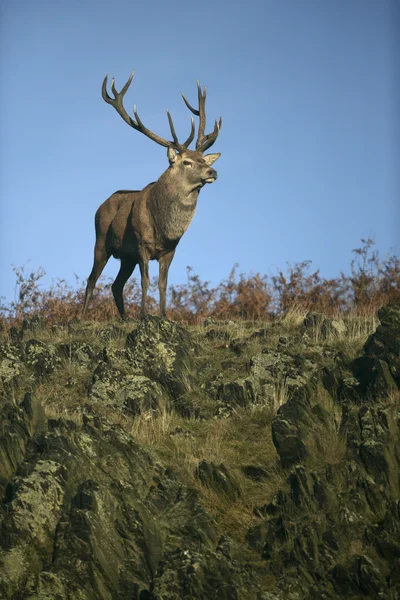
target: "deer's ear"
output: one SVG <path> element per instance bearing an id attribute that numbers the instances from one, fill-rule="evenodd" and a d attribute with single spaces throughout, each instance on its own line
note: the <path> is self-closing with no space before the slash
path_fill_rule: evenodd
<path id="1" fill-rule="evenodd" d="M 216 153 L 214 154 L 210 154 L 203 156 L 203 158 L 209 167 L 210 166 L 222 155 L 220 153 Z"/>
<path id="2" fill-rule="evenodd" d="M 177 153 L 174 148 L 170 147 L 168 147 L 168 149 L 167 154 L 170 165 L 172 166 L 176 160 L 177 157 Z"/>

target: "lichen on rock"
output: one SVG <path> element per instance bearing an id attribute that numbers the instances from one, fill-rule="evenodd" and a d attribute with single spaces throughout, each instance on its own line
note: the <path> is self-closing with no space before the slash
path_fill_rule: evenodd
<path id="1" fill-rule="evenodd" d="M 12 396 L 15 389 L 18 385 L 23 364 L 22 355 L 23 357 L 22 351 L 19 345 L 14 344 L 7 342 L 5 342 L 0 345 L 0 393 L 8 396 Z"/>
<path id="2" fill-rule="evenodd" d="M 26 365 L 33 371 L 35 375 L 42 378 L 54 372 L 57 367 L 61 365 L 61 360 L 58 354 L 57 349 L 54 345 L 44 343 L 32 338 L 26 343 L 25 347 Z"/>
<path id="3" fill-rule="evenodd" d="M 159 317 L 149 316 L 139 323 L 138 327 L 127 336 L 126 344 L 131 353 L 133 366 L 136 371 L 142 373 L 154 381 L 157 381 L 166 388 L 171 395 L 176 398 L 190 390 L 192 378 L 193 364 L 193 357 L 195 350 L 195 344 L 188 332 L 180 325 Z"/>

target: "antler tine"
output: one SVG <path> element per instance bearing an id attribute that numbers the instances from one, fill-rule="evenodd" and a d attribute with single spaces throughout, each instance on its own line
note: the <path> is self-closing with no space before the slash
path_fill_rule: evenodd
<path id="1" fill-rule="evenodd" d="M 172 118 L 168 110 L 168 108 L 166 111 L 168 119 L 172 137 L 176 146 L 180 146 L 175 130 Z"/>
<path id="2" fill-rule="evenodd" d="M 191 117 L 191 131 L 189 136 L 186 141 L 182 144 L 179 143 L 175 130 L 172 118 L 168 110 L 166 110 L 172 136 L 175 144 L 179 151 L 182 151 L 188 148 L 194 138 L 195 132 L 195 126 L 193 117 Z"/>
<path id="3" fill-rule="evenodd" d="M 188 109 L 195 115 L 199 117 L 199 124 L 196 145 L 196 150 L 203 152 L 211 146 L 217 139 L 222 122 L 222 118 L 220 118 L 219 122 L 215 121 L 214 129 L 212 133 L 205 135 L 206 119 L 205 105 L 206 99 L 206 89 L 205 85 L 202 92 L 199 80 L 197 80 L 198 100 L 199 109 L 195 109 L 187 100 L 183 93 L 182 94 L 183 99 Z"/>
<path id="4" fill-rule="evenodd" d="M 192 107 L 182 92 L 181 94 L 185 103 L 187 107 L 191 112 L 197 116 L 201 115 L 200 114 L 198 110 Z"/>
<path id="5" fill-rule="evenodd" d="M 205 136 L 204 135 L 203 141 L 199 149 L 202 153 L 211 147 L 215 142 L 219 134 L 219 132 L 222 126 L 222 117 L 220 117 L 219 122 L 215 121 L 214 128 L 213 132 Z"/>
<path id="6" fill-rule="evenodd" d="M 132 72 L 126 83 L 123 87 L 119 93 L 117 91 L 115 87 L 115 81 L 113 77 L 112 79 L 112 83 L 111 88 L 113 93 L 116 98 L 120 99 L 122 105 L 122 99 L 129 87 L 132 81 L 135 71 L 132 71 Z"/>
<path id="7" fill-rule="evenodd" d="M 193 117 L 191 117 L 191 132 L 189 136 L 185 142 L 184 141 L 183 146 L 187 149 L 192 142 L 194 138 L 195 134 L 195 125 Z"/>
<path id="8" fill-rule="evenodd" d="M 103 81 L 102 88 L 102 97 L 108 104 L 112 105 L 124 120 L 127 124 L 136 129 L 137 129 L 137 125 L 129 115 L 124 108 L 122 100 L 124 95 L 129 87 L 131 83 L 134 74 L 133 70 L 128 80 L 120 92 L 118 93 L 115 87 L 114 78 L 112 78 L 112 83 L 111 88 L 114 95 L 114 99 L 109 96 L 107 91 L 107 87 L 108 75 L 106 75 Z"/>
<path id="9" fill-rule="evenodd" d="M 198 97 L 199 111 L 199 123 L 197 140 L 196 145 L 196 150 L 201 149 L 202 143 L 204 139 L 204 134 L 206 123 L 205 105 L 206 97 L 206 89 L 205 85 L 203 93 L 202 92 L 199 80 L 197 80 Z"/>

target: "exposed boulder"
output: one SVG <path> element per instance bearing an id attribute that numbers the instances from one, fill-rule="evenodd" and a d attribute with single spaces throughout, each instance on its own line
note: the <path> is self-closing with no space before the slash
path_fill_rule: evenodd
<path id="1" fill-rule="evenodd" d="M 387 585 L 385 579 L 389 570 L 382 567 L 381 561 L 378 561 L 379 567 L 377 569 L 377 562 L 372 560 L 365 554 L 354 557 L 350 564 L 338 564 L 332 571 L 331 576 L 334 587 L 340 596 L 348 597 L 360 593 L 364 596 L 375 598 L 387 598 Z"/>
<path id="2" fill-rule="evenodd" d="M 252 357 L 250 361 L 250 371 L 251 375 L 261 388 L 265 398 L 274 393 L 279 384 L 284 384 L 289 393 L 302 388 L 312 382 L 316 382 L 316 375 L 318 371 L 318 365 L 316 361 L 297 353 L 290 353 L 284 349 L 275 351 L 265 348 L 262 353 Z"/>
<path id="3" fill-rule="evenodd" d="M 20 377 L 23 366 L 24 354 L 20 343 L 14 343 L 5 342 L 0 345 L 0 395 L 9 398 L 13 398 L 20 382 Z"/>
<path id="4" fill-rule="evenodd" d="M 125 382 L 125 373 L 115 366 L 105 361 L 100 361 L 96 367 L 93 373 L 89 394 L 90 397 L 100 400 L 106 404 L 115 405 L 115 399 L 116 395 Z"/>
<path id="5" fill-rule="evenodd" d="M 193 362 L 193 357 L 195 350 L 195 344 L 187 330 L 178 324 L 156 316 L 148 316 L 139 322 L 138 327 L 127 336 L 126 345 L 132 356 L 132 364 L 135 371 L 144 375 L 164 386 L 173 397 L 177 398 L 190 390 L 192 380 Z"/>
<path id="6" fill-rule="evenodd" d="M 276 409 L 293 396 L 298 397 L 309 396 L 316 391 L 317 385 L 320 378 L 320 371 L 323 358 L 319 348 L 313 354 L 299 353 L 298 349 L 294 352 L 290 352 L 284 347 L 279 347 L 275 355 L 279 357 L 279 361 L 268 364 L 270 360 L 268 353 L 264 350 L 261 356 L 262 360 L 258 363 L 255 363 L 254 358 L 251 362 L 251 372 L 259 377 L 259 381 L 263 391 L 264 397 L 268 398 L 272 396 L 274 399 L 274 408 Z M 262 359 L 267 356 L 267 363 Z M 264 372 L 261 370 L 264 366 Z"/>
<path id="7" fill-rule="evenodd" d="M 219 600 L 257 600 L 266 598 L 262 593 L 258 582 L 252 570 L 248 564 L 244 564 L 238 569 L 238 565 L 244 560 L 241 552 L 240 561 L 224 554 L 227 543 L 223 546 L 218 545 L 216 551 L 206 549 L 202 552 L 195 550 L 178 548 L 169 553 L 161 563 L 157 572 L 153 593 L 149 598 L 160 600 L 204 600 L 208 599 Z"/>
<path id="8" fill-rule="evenodd" d="M 232 409 L 239 407 L 245 407 L 256 402 L 256 393 L 253 386 L 253 382 L 251 378 L 240 378 L 230 382 L 220 384 L 217 391 L 217 399 L 222 401 L 224 405 L 228 406 Z"/>
<path id="9" fill-rule="evenodd" d="M 358 384 L 355 390 L 361 400 L 374 400 L 398 389 L 398 387 L 391 374 L 388 363 L 374 356 L 365 355 L 356 359 L 353 363 L 352 368 L 354 376 L 357 380 Z"/>
<path id="10" fill-rule="evenodd" d="M 121 408 L 132 415 L 157 411 L 162 406 L 168 406 L 173 397 L 177 411 L 186 416 L 198 416 L 198 409 L 188 395 L 193 381 L 193 356 L 196 346 L 187 331 L 177 324 L 159 317 L 148 316 L 138 324 L 137 328 L 126 337 L 126 349 L 113 352 L 107 347 L 103 352 L 103 360 L 97 366 L 94 372 L 90 392 L 91 397 L 101 400 L 109 405 Z"/>
<path id="11" fill-rule="evenodd" d="M 46 344 L 35 339 L 29 339 L 25 346 L 25 355 L 26 365 L 34 372 L 37 377 L 42 378 L 54 372 L 61 364 L 61 360 L 58 354 L 56 346 L 50 344 Z"/>
<path id="12" fill-rule="evenodd" d="M 368 339 L 363 350 L 363 355 L 354 361 L 352 367 L 353 373 L 359 383 L 356 393 L 360 400 L 375 399 L 388 394 L 400 388 L 400 304 L 383 306 L 378 312 L 380 323 L 376 330 Z"/>
<path id="13" fill-rule="evenodd" d="M 299 430 L 295 423 L 287 420 L 280 416 L 273 421 L 272 429 L 273 435 L 273 442 L 278 452 L 282 466 L 287 467 L 302 461 L 308 456 L 308 451 L 306 446 L 300 435 Z"/>
<path id="14" fill-rule="evenodd" d="M 140 375 L 128 375 L 125 379 L 125 385 L 121 386 L 116 395 L 117 402 L 123 406 L 127 413 L 136 416 L 140 414 L 147 413 L 153 414 L 168 406 L 168 399 L 162 387 L 156 382 L 151 380 L 147 377 Z"/>
<path id="15" fill-rule="evenodd" d="M 374 333 L 370 335 L 363 348 L 362 354 L 352 361 L 342 352 L 337 353 L 329 366 L 324 366 L 322 379 L 325 387 L 334 399 L 343 402 L 350 400 L 359 404 L 368 401 L 375 401 L 397 391 L 400 387 L 400 330 L 399 326 L 400 314 L 400 305 L 388 305 L 378 310 L 378 315 L 381 322 Z"/>
<path id="16" fill-rule="evenodd" d="M 7 404 L 1 407 L 0 412 L 0 498 L 4 498 L 6 489 L 9 483 L 24 459 L 28 444 L 33 437 L 46 429 L 47 423 L 42 406 L 30 393 L 26 393 L 24 399 L 18 406 Z"/>
<path id="17" fill-rule="evenodd" d="M 353 397 L 359 384 L 358 380 L 354 376 L 350 367 L 350 359 L 342 350 L 334 355 L 328 365 L 323 366 L 322 371 L 322 382 L 325 388 L 331 396 L 334 401 L 343 402 Z"/>
<path id="18" fill-rule="evenodd" d="M 366 405 L 359 407 L 349 405 L 344 407 L 341 428 L 341 435 L 347 437 L 348 457 L 357 461 L 363 468 L 369 477 L 365 477 L 369 485 L 363 486 L 367 499 L 371 498 L 371 503 L 377 509 L 377 503 L 373 498 L 376 494 L 381 508 L 386 504 L 395 501 L 400 497 L 400 481 L 398 477 L 400 470 L 400 433 L 399 428 L 400 422 L 397 414 L 393 407 L 377 408 Z"/>
<path id="19" fill-rule="evenodd" d="M 303 324 L 306 329 L 314 329 L 316 337 L 321 336 L 322 339 L 326 339 L 330 337 L 342 337 L 347 331 L 347 327 L 344 321 L 338 318 L 336 319 L 329 318 L 322 314 L 310 311 L 307 314 L 304 320 Z"/>
<path id="20" fill-rule="evenodd" d="M 90 398 L 101 401 L 104 405 L 115 408 L 126 414 L 134 416 L 147 412 L 157 412 L 161 407 L 166 405 L 167 400 L 167 396 L 161 385 L 154 381 L 143 375 L 137 374 L 125 365 L 125 368 L 118 367 L 110 362 L 101 361 L 94 370 L 89 395 Z"/>
<path id="21" fill-rule="evenodd" d="M 330 426 L 330 419 L 323 409 L 318 405 L 312 407 L 310 400 L 312 392 L 310 387 L 305 387 L 293 393 L 288 401 L 279 408 L 277 415 L 272 422 L 272 439 L 280 458 L 280 461 L 283 467 L 288 467 L 304 460 L 308 457 L 309 453 L 307 446 L 307 442 L 316 426 L 325 426 L 328 430 Z"/>
<path id="22" fill-rule="evenodd" d="M 265 403 L 276 409 L 278 401 L 277 396 L 290 395 L 308 385 L 315 386 L 318 375 L 318 361 L 312 360 L 299 354 L 291 354 L 285 348 L 274 350 L 264 348 L 262 352 L 252 357 L 249 363 L 249 375 L 227 382 L 221 382 L 217 391 L 217 398 L 227 406 L 233 409 L 239 406 L 244 407 L 254 404 Z"/>

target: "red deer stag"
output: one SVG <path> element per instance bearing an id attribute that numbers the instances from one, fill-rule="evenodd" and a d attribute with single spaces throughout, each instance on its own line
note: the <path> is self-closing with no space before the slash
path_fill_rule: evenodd
<path id="1" fill-rule="evenodd" d="M 120 259 L 121 263 L 119 272 L 112 286 L 113 297 L 121 317 L 125 318 L 123 295 L 123 287 L 138 263 L 140 268 L 142 296 L 141 303 L 141 317 L 146 314 L 146 298 L 149 285 L 149 260 L 159 260 L 159 278 L 160 312 L 163 317 L 166 313 L 166 294 L 168 271 L 179 241 L 187 229 L 194 215 L 200 190 L 205 184 L 215 182 L 218 173 L 210 166 L 219 158 L 220 153 L 203 155 L 205 151 L 213 145 L 218 136 L 222 120 L 216 121 L 212 132 L 205 135 L 206 119 L 205 108 L 206 88 L 202 91 L 198 81 L 198 110 L 192 107 L 182 93 L 183 99 L 188 109 L 199 118 L 198 132 L 195 150 L 188 150 L 196 131 L 194 121 L 191 116 L 191 133 L 183 144 L 179 143 L 171 116 L 167 110 L 167 115 L 173 141 L 163 139 L 145 127 L 139 117 L 135 105 L 133 111 L 135 120 L 127 113 L 123 105 L 123 97 L 131 84 L 133 72 L 119 94 L 115 87 L 113 78 L 111 87 L 114 99 L 107 94 L 107 75 L 102 84 L 102 98 L 113 106 L 127 124 L 167 149 L 169 167 L 156 182 L 151 183 L 140 191 L 117 191 L 98 208 L 95 218 L 96 242 L 94 252 L 94 264 L 87 283 L 82 317 L 85 316 L 95 285 L 110 256 Z"/>

